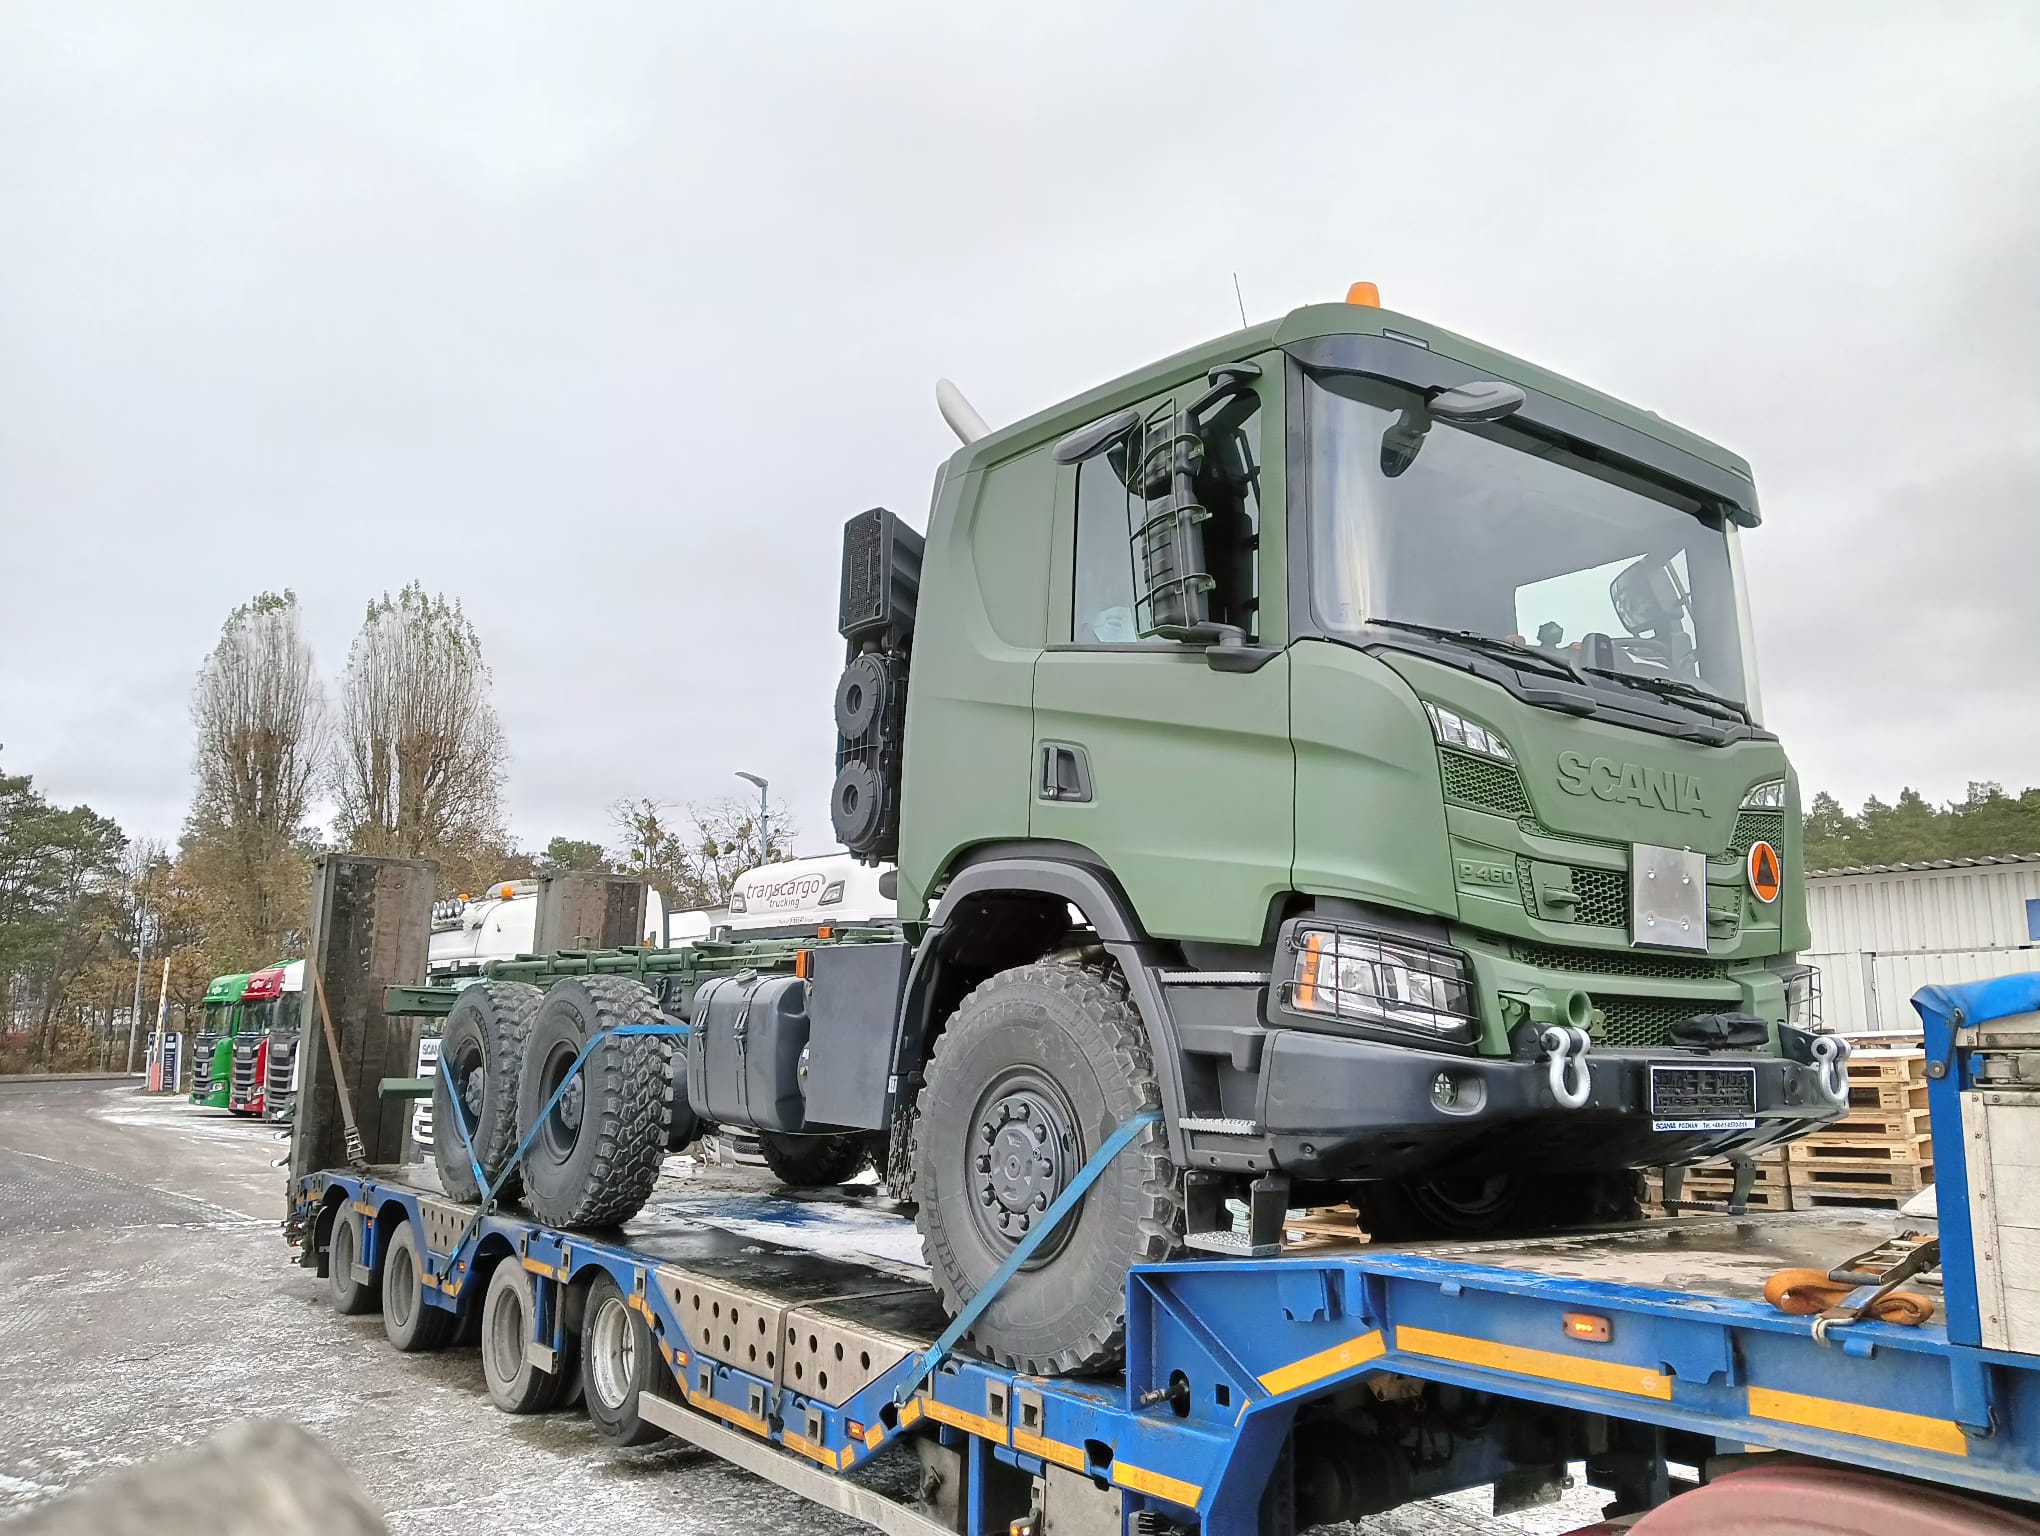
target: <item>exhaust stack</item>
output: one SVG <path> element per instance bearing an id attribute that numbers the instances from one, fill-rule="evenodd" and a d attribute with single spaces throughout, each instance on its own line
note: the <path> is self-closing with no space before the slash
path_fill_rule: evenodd
<path id="1" fill-rule="evenodd" d="M 936 384 L 936 402 L 945 421 L 963 444 L 968 445 L 988 435 L 991 429 L 954 383 L 946 378 L 939 378 Z"/>

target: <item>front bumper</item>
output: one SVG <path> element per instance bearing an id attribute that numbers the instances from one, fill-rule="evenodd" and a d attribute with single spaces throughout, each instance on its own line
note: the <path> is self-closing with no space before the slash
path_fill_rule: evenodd
<path id="1" fill-rule="evenodd" d="M 1755 1151 L 1837 1118 L 1845 1111 L 1821 1092 L 1815 1067 L 1773 1055 L 1666 1048 L 1590 1053 L 1590 1093 L 1581 1108 L 1567 1109 L 1552 1095 L 1545 1062 L 1475 1056 L 1292 1028 L 1270 1030 L 1261 1062 L 1259 1118 L 1275 1165 L 1297 1178 L 1374 1180 L 1432 1173 L 1511 1171 L 1573 1171 L 1682 1164 Z M 1658 1130 L 1650 1108 L 1650 1066 L 1748 1067 L 1755 1076 L 1754 1127 L 1734 1129 Z M 1442 1074 L 1452 1083 L 1451 1105 L 1441 1104 L 1434 1085 Z"/>

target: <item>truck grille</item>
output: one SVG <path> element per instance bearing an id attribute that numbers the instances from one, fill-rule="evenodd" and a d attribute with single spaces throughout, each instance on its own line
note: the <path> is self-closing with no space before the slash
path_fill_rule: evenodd
<path id="1" fill-rule="evenodd" d="M 1669 1044 L 1673 1025 L 1698 1013 L 1731 1007 L 1731 1002 L 1712 1003 L 1681 999 L 1597 997 L 1593 1000 L 1603 1015 L 1603 1026 L 1599 1041 L 1608 1047 L 1621 1048 L 1653 1047 Z"/>
<path id="2" fill-rule="evenodd" d="M 1575 867 L 1572 872 L 1572 889 L 1580 898 L 1573 920 L 1584 925 L 1610 927 L 1626 927 L 1630 918 L 1630 883 L 1628 875 L 1622 872 Z"/>
<path id="3" fill-rule="evenodd" d="M 230 1090 L 230 1102 L 237 1106 L 244 1105 L 253 1099 L 260 1091 L 257 1075 L 258 1043 L 238 1044 L 234 1047 L 231 1069 Z"/>
<path id="4" fill-rule="evenodd" d="M 1529 805 L 1517 769 L 1479 755 L 1441 748 L 1444 788 L 1447 799 L 1475 808 L 1504 816 L 1519 817 L 1529 815 Z"/>
<path id="5" fill-rule="evenodd" d="M 210 1092 L 212 1087 L 212 1068 L 215 1049 L 218 1041 L 218 1036 L 201 1035 L 197 1037 L 193 1053 L 191 1088 L 192 1094 L 201 1095 Z"/>
<path id="6" fill-rule="evenodd" d="M 1737 817 L 1732 834 L 1732 854 L 1739 861 L 1746 857 L 1751 846 L 1758 841 L 1768 841 L 1775 847 L 1782 847 L 1784 827 L 1783 812 L 1764 810 L 1743 810 Z"/>
<path id="7" fill-rule="evenodd" d="M 1510 943 L 1511 957 L 1519 962 L 1548 970 L 1655 979 L 1714 980 L 1725 973 L 1725 965 L 1717 961 L 1621 950 L 1595 950 L 1517 941 Z"/>
<path id="8" fill-rule="evenodd" d="M 272 1040 L 268 1061 L 265 1087 L 267 1095 L 273 1098 L 286 1094 L 289 1090 L 296 1047 L 296 1041 L 287 1040 Z"/>

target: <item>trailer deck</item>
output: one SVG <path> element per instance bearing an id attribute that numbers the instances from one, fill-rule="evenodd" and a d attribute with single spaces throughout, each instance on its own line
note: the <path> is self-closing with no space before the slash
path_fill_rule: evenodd
<path id="1" fill-rule="evenodd" d="M 728 1456 L 734 1449 L 717 1420 L 764 1453 L 745 1464 L 785 1482 L 805 1464 L 833 1479 L 872 1460 L 925 1417 L 956 1433 L 972 1492 L 992 1484 L 995 1464 L 1038 1478 L 1057 1468 L 1130 1497 L 1132 1505 L 1213 1530 L 1252 1529 L 1272 1457 L 1300 1409 L 1373 1376 L 1409 1377 L 1576 1411 L 1582 1435 L 1562 1448 L 1591 1456 L 1595 1417 L 1792 1451 L 2023 1500 L 2040 1487 L 2040 1372 L 2032 1358 L 1951 1346 L 1944 1327 L 1857 1323 L 1836 1343 L 1816 1341 L 1811 1318 L 1782 1315 L 1763 1300 L 1763 1281 L 1780 1268 L 1829 1268 L 1892 1234 L 1889 1213 L 1836 1212 L 1693 1216 L 1522 1241 L 1355 1248 L 1257 1261 L 1183 1261 L 1136 1270 L 1131 1281 L 1127 1375 L 1107 1381 L 1044 1380 L 953 1357 L 904 1402 L 895 1398 L 947 1321 L 909 1261 L 912 1222 L 881 1199 L 780 1196 L 721 1211 L 716 1198 L 659 1198 L 615 1234 L 559 1233 L 508 1211 L 485 1218 L 463 1251 L 450 1248 L 474 1213 L 444 1198 L 429 1167 L 408 1166 L 324 1174 L 320 1192 L 362 1218 L 364 1270 L 399 1219 L 416 1222 L 435 1270 L 427 1299 L 456 1310 L 482 1268 L 512 1256 L 551 1290 L 606 1270 L 645 1318 L 673 1375 L 673 1400 L 649 1406 L 652 1421 Z M 1503 1470 L 1489 1457 L 1469 1456 L 1422 1495 L 1487 1481 Z M 555 1291 L 533 1346 L 546 1354 L 567 1347 Z M 852 1484 L 825 1501 L 872 1520 L 871 1493 Z M 910 1510 L 887 1505 L 886 1529 L 938 1529 Z M 1605 1340 L 1583 1341 L 1571 1318 L 1604 1322 Z"/>
<path id="2" fill-rule="evenodd" d="M 1932 1303 L 1932 1319 L 1912 1326 L 1860 1316 L 1876 1287 L 1853 1278 L 1857 1259 L 1895 1235 L 1893 1213 L 1840 1210 L 1689 1216 L 1523 1239 L 1299 1249 L 1264 1258 L 1182 1259 L 1128 1274 L 1124 1372 L 1107 1379 L 1040 1379 L 948 1351 L 952 1324 L 923 1278 L 910 1219 L 874 1192 L 730 1199 L 663 1186 L 635 1220 L 609 1233 L 562 1233 L 508 1209 L 477 1210 L 448 1200 L 426 1167 L 316 1172 L 302 1187 L 319 1264 L 335 1222 L 353 1223 L 354 1280 L 369 1284 L 402 1223 L 419 1235 L 424 1302 L 470 1316 L 493 1266 L 514 1261 L 535 1280 L 525 1359 L 550 1372 L 565 1364 L 576 1287 L 606 1273 L 644 1324 L 666 1368 L 637 1402 L 641 1418 L 818 1501 L 893 1532 L 1046 1535 L 1051 1531 L 1292 1531 L 1307 1504 L 1323 1520 L 1492 1482 L 1499 1505 L 1538 1502 L 1577 1460 L 1630 1511 L 1671 1499 L 1675 1464 L 1717 1469 L 1746 1449 L 1797 1453 L 1826 1464 L 1821 1476 L 1873 1477 L 1872 1500 L 1895 1515 L 1917 1514 L 1922 1485 L 1982 1495 L 2029 1514 L 2040 1505 L 2040 1355 L 2026 1346 L 2028 1280 L 2015 1253 L 2040 1224 L 2028 1192 L 2040 1178 L 2040 1090 L 2040 988 L 1982 986 L 1923 998 L 1936 1146 L 1951 1205 L 1942 1211 L 1948 1283 L 1929 1271 L 1905 1282 Z M 1766 1299 L 1766 1284 L 1788 1269 L 1852 1276 L 1822 1315 L 1791 1315 Z M 922 1504 L 902 1503 L 859 1478 L 906 1442 L 923 1464 Z M 1988 1509 L 1988 1529 L 2013 1529 L 2015 1516 Z M 1093 1157 L 1109 1161 L 1132 1121 Z M 1416 1435 L 1418 1457 L 1391 1437 Z"/>

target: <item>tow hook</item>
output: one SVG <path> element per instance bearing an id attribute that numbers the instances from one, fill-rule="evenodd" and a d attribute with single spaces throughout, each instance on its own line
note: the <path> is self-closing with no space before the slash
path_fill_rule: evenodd
<path id="1" fill-rule="evenodd" d="M 1849 1092 L 1846 1067 L 1851 1051 L 1849 1042 L 1836 1035 L 1818 1035 L 1811 1042 L 1811 1051 L 1817 1070 L 1820 1090 L 1829 1100 L 1841 1106 L 1849 1104 Z"/>
<path id="2" fill-rule="evenodd" d="M 1552 1095 L 1561 1106 L 1568 1109 L 1578 1109 L 1586 1104 L 1591 1092 L 1591 1072 L 1587 1060 L 1592 1042 L 1586 1030 L 1576 1026 L 1552 1026 L 1545 1027 L 1539 1037 L 1539 1044 L 1548 1055 L 1548 1082 Z"/>

